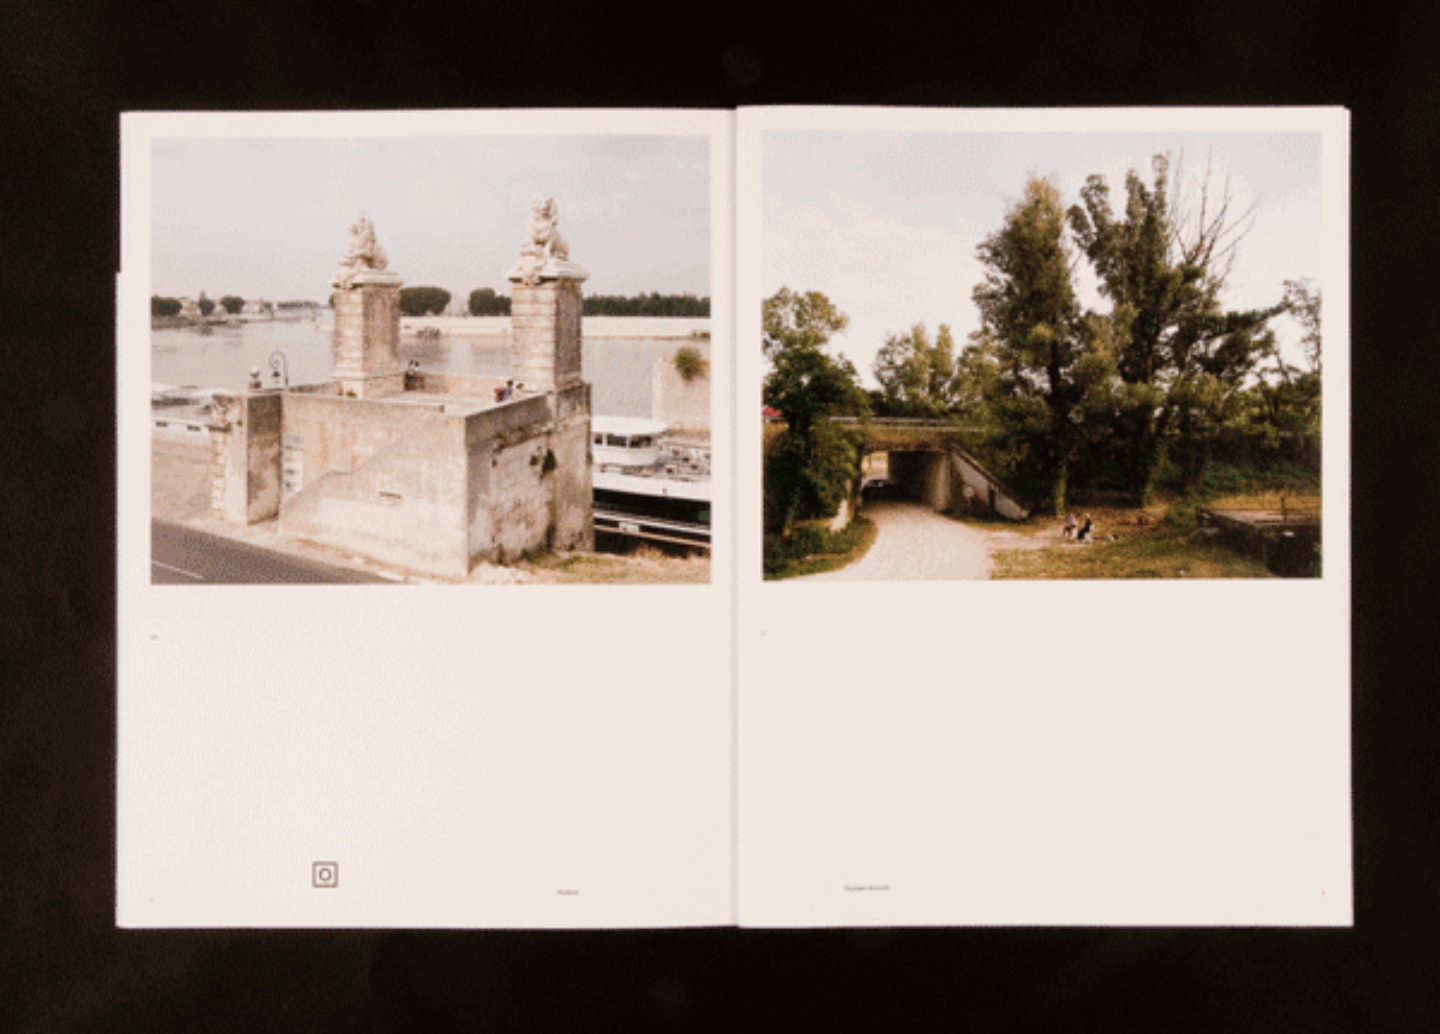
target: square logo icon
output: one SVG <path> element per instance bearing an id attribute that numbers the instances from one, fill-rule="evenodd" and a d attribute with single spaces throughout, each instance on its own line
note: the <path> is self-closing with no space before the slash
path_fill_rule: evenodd
<path id="1" fill-rule="evenodd" d="M 331 888 L 338 887 L 338 864 L 334 862 L 313 862 L 312 867 L 312 886 L 318 888 Z"/>

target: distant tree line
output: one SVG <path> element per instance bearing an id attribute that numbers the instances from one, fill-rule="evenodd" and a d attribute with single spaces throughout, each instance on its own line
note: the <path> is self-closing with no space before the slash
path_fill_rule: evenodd
<path id="1" fill-rule="evenodd" d="M 219 308 L 229 315 L 239 315 L 248 304 L 244 298 L 232 294 L 221 297 L 218 303 L 202 292 L 196 302 L 196 307 L 202 317 L 209 317 Z M 151 299 L 151 317 L 168 318 L 181 316 L 184 302 L 179 298 L 155 295 Z M 322 307 L 316 301 L 303 301 L 261 302 L 262 309 L 271 314 L 277 311 L 292 311 L 304 309 L 316 309 Z"/>
<path id="2" fill-rule="evenodd" d="M 589 316 L 624 316 L 708 318 L 710 314 L 710 300 L 689 294 L 671 295 L 651 293 L 635 296 L 602 295 L 586 296 L 583 302 L 583 314 Z M 507 316 L 511 314 L 511 299 L 488 288 L 471 291 L 467 307 L 472 316 Z"/>
<path id="3" fill-rule="evenodd" d="M 627 316 L 708 318 L 710 314 L 710 300 L 690 294 L 668 295 L 650 293 L 632 297 L 613 295 L 597 295 L 584 297 L 584 314 L 592 316 Z"/>

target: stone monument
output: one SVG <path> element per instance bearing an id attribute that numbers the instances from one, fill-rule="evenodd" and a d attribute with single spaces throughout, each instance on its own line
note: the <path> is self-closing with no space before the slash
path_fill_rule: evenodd
<path id="1" fill-rule="evenodd" d="M 397 393 L 404 390 L 403 371 L 399 357 L 399 294 L 403 279 L 388 268 L 388 259 L 376 238 L 374 226 L 363 212 L 350 228 L 351 236 L 349 247 L 332 279 L 334 312 L 334 377 L 342 394 L 371 399 Z"/>
<path id="2" fill-rule="evenodd" d="M 553 198 L 543 192 L 532 201 L 530 220 L 519 261 L 507 275 L 512 284 L 512 339 L 511 372 L 527 392 L 550 392 L 574 387 L 581 383 L 582 282 L 589 275 L 569 260 L 568 246 L 557 230 L 557 207 Z"/>

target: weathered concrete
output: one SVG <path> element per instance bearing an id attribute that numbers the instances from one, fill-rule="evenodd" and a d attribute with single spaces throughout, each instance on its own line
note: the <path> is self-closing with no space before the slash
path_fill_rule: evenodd
<path id="1" fill-rule="evenodd" d="M 1009 492 L 1007 488 L 964 452 L 954 447 L 935 451 L 890 451 L 889 456 L 889 479 L 936 510 L 996 514 L 1012 520 L 1023 520 L 1030 511 Z"/>
<path id="2" fill-rule="evenodd" d="M 280 454 L 283 401 L 280 392 L 267 391 L 242 395 L 216 395 L 209 431 L 212 459 L 212 512 L 218 517 L 235 523 L 248 524 L 274 517 L 280 506 L 281 478 Z"/>
<path id="3" fill-rule="evenodd" d="M 399 277 L 390 272 L 371 225 L 363 216 L 351 227 L 352 243 L 335 276 L 334 380 L 220 398 L 211 430 L 213 512 L 227 521 L 249 523 L 278 515 L 277 526 L 286 534 L 363 554 L 396 566 L 450 578 L 464 578 L 479 561 L 510 562 L 531 551 L 593 549 L 589 386 L 581 378 L 581 269 L 566 260 L 558 236 L 533 233 L 521 260 L 523 281 L 516 288 L 511 378 L 525 388 L 503 404 L 495 399 L 506 378 L 457 376 L 420 372 L 407 379 L 399 360 Z M 553 231 L 554 202 L 535 206 Z"/>
<path id="4" fill-rule="evenodd" d="M 334 297 L 335 320 L 333 336 L 334 375 L 342 394 L 351 394 L 359 398 L 377 398 L 403 391 L 403 373 L 399 357 L 399 293 L 402 280 L 391 273 L 362 273 L 355 277 L 351 288 L 336 291 Z"/>
<path id="5" fill-rule="evenodd" d="M 512 298 L 512 338 L 511 367 L 513 377 L 530 391 L 544 392 L 579 384 L 581 377 L 581 319 L 583 306 L 579 280 L 546 280 L 534 286 L 514 283 Z"/>
<path id="6" fill-rule="evenodd" d="M 652 418 L 667 423 L 672 430 L 680 432 L 708 432 L 710 428 L 710 408 L 711 380 L 708 373 L 696 376 L 687 382 L 675 367 L 672 358 L 656 361 L 652 374 Z"/>

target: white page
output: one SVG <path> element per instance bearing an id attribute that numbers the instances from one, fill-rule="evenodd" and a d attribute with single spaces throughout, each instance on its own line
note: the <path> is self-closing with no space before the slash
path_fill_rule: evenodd
<path id="1" fill-rule="evenodd" d="M 744 109 L 737 117 L 737 330 L 741 647 L 740 914 L 745 925 L 1348 925 L 1352 920 L 1349 782 L 1348 115 L 1336 110 L 943 111 L 876 109 Z M 1000 229 L 899 202 L 880 212 L 886 183 L 914 183 L 917 168 L 955 192 L 986 190 L 1008 205 L 1021 196 L 1024 171 L 1060 175 L 1070 205 L 1085 174 L 1104 173 L 1121 207 L 1128 146 L 1096 165 L 1047 165 L 1077 142 L 1131 133 L 1155 154 L 1183 141 L 1239 132 L 1273 137 L 1301 133 L 1319 156 L 1310 190 L 1321 194 L 1319 277 L 1324 293 L 1324 576 L 1316 581 L 763 582 L 761 572 L 761 302 L 780 286 L 825 292 L 843 312 L 881 315 L 852 329 L 841 350 L 949 318 L 963 347 L 978 236 Z M 1294 270 L 1272 265 L 1273 302 Z M 1004 159 L 1028 159 L 1012 179 L 996 179 Z"/>
<path id="2" fill-rule="evenodd" d="M 733 652 L 730 289 L 731 117 L 727 112 L 513 112 L 128 115 L 123 120 L 123 250 L 119 320 L 118 923 L 128 927 L 591 927 L 732 923 Z M 502 188 L 555 191 L 573 259 L 591 275 L 585 291 L 602 293 L 614 267 L 660 273 L 676 244 L 607 210 L 605 190 L 643 194 L 671 174 L 663 158 L 645 157 L 677 139 L 708 148 L 708 230 L 715 545 L 709 585 L 151 585 L 150 570 L 150 296 L 179 290 L 152 277 L 167 241 L 151 231 L 173 196 L 153 185 L 154 157 L 161 142 L 194 166 L 176 190 L 208 189 L 216 213 L 259 195 L 295 220 L 336 209 L 307 297 L 324 299 L 356 207 L 368 207 L 394 268 L 411 283 L 428 283 L 426 249 L 482 248 L 466 218 Z M 240 263 L 297 262 L 241 238 L 227 214 L 215 222 L 213 252 Z M 520 253 L 529 201 L 508 214 L 504 265 L 477 267 L 465 288 L 497 286 Z M 344 193 L 376 141 L 386 141 L 373 199 Z M 298 145 L 330 147 L 324 173 L 285 160 Z M 433 208 L 456 181 L 471 184 L 476 207 Z M 263 143 L 237 173 L 214 146 Z M 334 863 L 338 884 L 316 888 L 314 864 Z M 580 166 L 567 157 L 582 137 L 595 164 Z M 559 178 L 597 186 L 565 196 L 554 185 Z M 514 141 L 565 142 L 548 156 Z"/>

